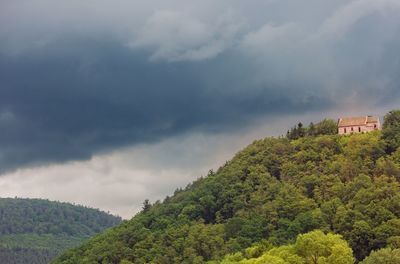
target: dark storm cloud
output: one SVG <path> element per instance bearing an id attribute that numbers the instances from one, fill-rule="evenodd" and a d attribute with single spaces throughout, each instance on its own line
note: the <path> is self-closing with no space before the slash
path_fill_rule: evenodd
<path id="1" fill-rule="evenodd" d="M 227 133 L 257 121 L 259 117 L 296 114 L 308 111 L 323 111 L 342 104 L 370 104 L 374 106 L 394 100 L 399 93 L 399 55 L 397 48 L 400 41 L 399 22 L 397 18 L 398 4 L 394 1 L 335 1 L 323 6 L 318 1 L 308 6 L 300 1 L 261 1 L 244 6 L 240 1 L 205 2 L 189 4 L 180 1 L 162 2 L 152 5 L 134 1 L 121 1 L 123 8 L 104 1 L 95 2 L 63 1 L 56 5 L 51 1 L 6 1 L 2 13 L 0 31 L 0 172 L 31 165 L 87 159 L 95 154 L 132 144 L 155 141 L 193 131 L 222 132 Z M 296 12 L 289 11 L 295 6 Z"/>
<path id="2" fill-rule="evenodd" d="M 99 40 L 73 40 L 48 46 L 43 53 L 31 53 L 16 57 L 3 55 L 0 62 L 1 80 L 0 101 L 1 105 L 0 120 L 1 167 L 5 170 L 32 163 L 57 162 L 75 159 L 86 159 L 96 152 L 133 143 L 153 141 L 197 128 L 205 130 L 218 131 L 244 124 L 259 115 L 268 113 L 302 111 L 311 107 L 320 107 L 321 103 L 315 98 L 302 98 L 308 101 L 300 102 L 295 98 L 275 91 L 273 87 L 258 87 L 242 91 L 232 79 L 230 71 L 241 71 L 240 67 L 231 67 L 223 63 L 207 62 L 198 63 L 184 62 L 172 64 L 162 62 L 154 63 L 147 60 L 148 56 L 131 50 L 114 42 Z M 213 82 L 213 76 L 216 72 L 223 75 L 217 83 Z"/>

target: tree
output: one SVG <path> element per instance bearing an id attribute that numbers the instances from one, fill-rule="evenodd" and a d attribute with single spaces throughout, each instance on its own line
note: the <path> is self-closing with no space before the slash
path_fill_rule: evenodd
<path id="1" fill-rule="evenodd" d="M 400 110 L 394 110 L 389 112 L 389 113 L 385 115 L 382 130 L 382 137 L 386 143 L 386 148 L 388 153 L 392 153 L 393 152 L 400 146 Z"/>
<path id="2" fill-rule="evenodd" d="M 387 243 L 389 247 L 397 249 L 400 249 L 400 236 L 393 236 L 389 238 L 388 237 Z"/>
<path id="3" fill-rule="evenodd" d="M 350 234 L 349 235 L 350 239 L 350 243 L 354 252 L 355 257 L 358 259 L 362 259 L 366 257 L 369 253 L 370 252 L 372 247 L 373 233 L 372 229 L 368 223 L 364 221 L 358 221 L 354 223 L 353 228 Z"/>
<path id="4" fill-rule="evenodd" d="M 142 210 L 145 212 L 149 210 L 151 207 L 151 202 L 150 204 L 149 199 L 145 199 L 142 206 Z"/>
<path id="5" fill-rule="evenodd" d="M 384 248 L 377 251 L 373 251 L 364 261 L 360 262 L 360 264 L 399 264 L 400 262 L 400 249 L 398 249 Z"/>
<path id="6" fill-rule="evenodd" d="M 297 126 L 295 126 L 291 128 L 290 131 L 288 129 L 286 136 L 288 139 L 293 140 L 298 139 L 299 137 L 298 129 Z"/>
<path id="7" fill-rule="evenodd" d="M 346 241 L 342 239 L 341 235 L 331 234 L 324 234 L 321 230 L 316 230 L 303 235 L 299 235 L 294 246 L 297 254 L 305 259 L 307 264 L 350 264 L 354 263 L 354 260 L 351 249 L 348 245 Z"/>
<path id="8" fill-rule="evenodd" d="M 309 125 L 307 132 L 307 135 L 312 136 L 316 135 L 316 128 L 313 122 L 312 121 Z"/>
<path id="9" fill-rule="evenodd" d="M 247 264 L 265 263 L 282 264 L 353 264 L 354 260 L 351 249 L 341 237 L 340 235 L 330 234 L 325 235 L 322 231 L 317 230 L 298 236 L 295 244 L 291 245 L 269 248 L 262 255 L 257 251 L 254 258 L 253 254 L 247 254 L 247 252 L 258 248 L 257 246 L 247 249 L 244 259 L 243 253 L 227 255 L 221 263 L 222 264 L 232 264 L 236 263 Z"/>
<path id="10" fill-rule="evenodd" d="M 338 129 L 337 124 L 337 122 L 331 119 L 324 119 L 315 126 L 315 130 L 314 134 L 317 135 L 333 135 L 337 134 Z"/>
<path id="11" fill-rule="evenodd" d="M 300 137 L 304 137 L 306 133 L 306 129 L 304 128 L 302 123 L 300 121 L 297 126 L 298 132 L 298 136 Z"/>
<path id="12" fill-rule="evenodd" d="M 287 131 L 286 137 L 291 140 L 294 140 L 305 136 L 306 134 L 306 129 L 300 121 L 298 124 L 290 129 L 290 131 Z"/>

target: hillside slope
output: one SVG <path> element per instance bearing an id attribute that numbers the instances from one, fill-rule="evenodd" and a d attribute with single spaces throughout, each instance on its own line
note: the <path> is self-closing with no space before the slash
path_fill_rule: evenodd
<path id="1" fill-rule="evenodd" d="M 294 243 L 297 235 L 317 229 L 340 234 L 348 242 L 356 259 L 362 260 L 373 250 L 400 244 L 400 149 L 395 137 L 393 142 L 388 141 L 389 135 L 400 134 L 400 120 L 395 120 L 395 130 L 386 125 L 383 135 L 380 131 L 366 134 L 356 134 L 348 136 L 330 135 L 309 135 L 305 133 L 295 139 L 279 138 L 268 138 L 254 142 L 238 153 L 215 173 L 211 171 L 207 177 L 199 179 L 182 190 L 177 190 L 173 196 L 147 207 L 132 219 L 93 238 L 78 248 L 68 251 L 53 263 L 202 263 L 206 262 L 217 263 L 230 254 L 245 254 L 246 248 L 256 245 L 277 246 Z M 313 263 L 309 262 L 275 262 L 280 263 Z"/>
<path id="2" fill-rule="evenodd" d="M 120 223 L 121 219 L 98 210 L 70 204 L 66 203 L 52 202 L 47 200 L 35 199 L 7 198 L 0 198 L 0 263 L 5 263 L 9 264 L 18 263 L 41 264 L 48 263 L 61 252 L 69 248 L 77 246 L 91 236 L 102 231 L 107 228 L 114 226 Z"/>

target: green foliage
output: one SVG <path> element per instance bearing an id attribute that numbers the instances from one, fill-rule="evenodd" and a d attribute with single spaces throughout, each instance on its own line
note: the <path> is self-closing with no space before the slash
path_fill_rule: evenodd
<path id="1" fill-rule="evenodd" d="M 287 131 L 287 138 L 290 139 L 297 139 L 305 136 L 307 132 L 307 129 L 302 126 L 304 125 L 300 122 L 295 126 L 290 129 L 290 131 Z"/>
<path id="2" fill-rule="evenodd" d="M 145 199 L 143 203 L 142 210 L 145 211 L 149 210 L 151 207 L 151 205 L 148 199 Z"/>
<path id="3" fill-rule="evenodd" d="M 335 121 L 331 119 L 324 119 L 316 125 L 314 131 L 313 131 L 310 129 L 311 125 L 309 128 L 308 135 L 314 136 L 321 135 L 333 135 L 337 134 L 338 130 L 337 121 Z"/>
<path id="4" fill-rule="evenodd" d="M 337 134 L 338 129 L 337 122 L 333 120 L 329 119 L 325 119 L 320 122 L 316 124 L 315 124 L 311 122 L 309 126 L 308 127 L 304 127 L 302 123 L 300 123 L 296 126 L 292 127 L 291 129 L 287 131 L 286 137 L 291 140 L 293 140 L 301 138 L 305 136 L 310 136 L 329 135 L 333 135 Z"/>
<path id="5" fill-rule="evenodd" d="M 24 234 L 4 235 L 0 236 L 0 247 L 5 248 L 18 248 L 41 249 L 46 249 L 55 251 L 60 252 L 67 248 L 71 248 L 78 245 L 86 239 L 85 237 L 71 236 L 62 235 L 44 234 L 39 235 L 39 234 L 30 233 L 28 234 Z"/>
<path id="6" fill-rule="evenodd" d="M 41 249 L 17 248 L 9 249 L 11 248 L 0 248 L 0 257 L 1 263 L 8 264 L 41 264 L 48 263 L 57 256 L 57 252 L 51 250 Z"/>
<path id="7" fill-rule="evenodd" d="M 316 263 L 321 264 L 349 264 L 354 263 L 354 259 L 352 253 L 352 249 L 348 246 L 347 242 L 342 239 L 340 235 L 329 234 L 325 235 L 322 231 L 317 230 L 303 235 L 299 235 L 294 246 L 295 252 L 305 260 L 305 263 L 310 264 Z"/>
<path id="8" fill-rule="evenodd" d="M 359 263 L 361 264 L 399 264 L 400 262 L 400 249 L 398 249 L 384 248 L 377 251 L 373 251 L 370 256 L 369 256 L 363 261 Z"/>
<path id="9" fill-rule="evenodd" d="M 390 154 L 400 147 L 400 110 L 394 110 L 385 115 L 384 120 L 384 122 L 382 128 L 382 137 L 385 141 L 387 145 L 387 150 Z"/>
<path id="10" fill-rule="evenodd" d="M 275 247 L 268 249 L 258 256 L 243 257 L 243 255 L 234 254 L 226 256 L 221 262 L 221 264 L 233 264 L 238 263 L 242 264 L 265 263 L 290 264 L 353 264 L 354 260 L 351 249 L 348 245 L 346 241 L 341 238 L 341 236 L 332 234 L 324 234 L 321 230 L 317 230 L 298 236 L 295 244 L 287 246 Z"/>
<path id="11" fill-rule="evenodd" d="M 285 138 L 269 138 L 255 141 L 237 154 L 234 158 L 216 171 L 192 183 L 182 190 L 177 190 L 172 197 L 168 197 L 161 203 L 154 204 L 130 220 L 95 237 L 80 247 L 66 252 L 53 263 L 118 263 L 122 260 L 138 263 L 218 263 L 227 255 L 226 261 L 238 261 L 262 257 L 262 253 L 274 249 L 277 253 L 266 255 L 263 263 L 300 263 L 299 258 L 310 259 L 312 251 L 301 250 L 302 239 L 308 238 L 300 235 L 318 229 L 325 233 L 339 233 L 349 244 L 357 260 L 361 261 L 373 251 L 398 243 L 396 237 L 400 237 L 400 189 L 398 171 L 400 164 L 400 150 L 389 154 L 385 152 L 387 142 L 383 139 L 380 131 L 342 136 L 333 133 L 333 121 L 323 121 L 321 126 L 330 128 L 307 134 L 292 140 Z M 311 232 L 308 236 L 318 234 L 327 240 L 317 242 L 323 245 L 323 258 L 319 258 L 318 263 L 349 263 L 351 252 L 338 236 Z M 298 246 L 281 247 L 281 245 L 296 244 L 299 239 Z M 319 252 L 318 246 L 309 244 L 313 249 Z"/>
<path id="12" fill-rule="evenodd" d="M 121 219 L 95 209 L 88 208 L 65 203 L 53 202 L 38 199 L 0 198 L 0 259 L 2 263 L 14 264 L 25 263 L 33 264 L 40 263 L 47 263 L 66 249 L 78 246 L 89 237 L 107 228 L 115 225 L 121 222 Z"/>
<path id="13" fill-rule="evenodd" d="M 95 209 L 65 203 L 53 202 L 46 200 L 37 199 L 5 198 L 0 198 L 0 235 L 32 233 L 38 234 L 71 235 L 85 237 L 90 236 L 104 229 L 104 227 L 109 227 L 120 223 L 121 219 Z"/>

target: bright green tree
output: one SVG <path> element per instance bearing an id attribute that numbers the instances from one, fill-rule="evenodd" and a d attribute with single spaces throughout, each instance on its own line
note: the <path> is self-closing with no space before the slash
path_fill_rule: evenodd
<path id="1" fill-rule="evenodd" d="M 348 245 L 346 241 L 342 239 L 341 235 L 331 234 L 324 234 L 321 230 L 317 230 L 301 235 L 297 236 L 296 244 L 294 245 L 296 253 L 300 256 L 304 258 L 307 264 L 350 264 L 354 263 L 354 260 L 351 249 Z"/>

